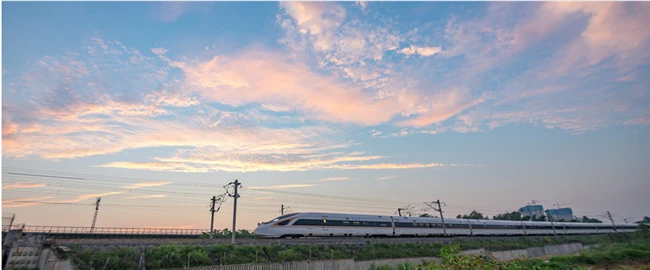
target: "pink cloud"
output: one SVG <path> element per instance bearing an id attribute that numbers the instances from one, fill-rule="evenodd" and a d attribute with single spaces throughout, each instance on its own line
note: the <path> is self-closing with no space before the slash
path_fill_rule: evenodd
<path id="1" fill-rule="evenodd" d="M 192 86 L 200 88 L 203 96 L 212 100 L 236 106 L 248 103 L 265 103 L 282 104 L 305 112 L 318 119 L 336 122 L 348 122 L 369 125 L 379 124 L 388 121 L 402 109 L 399 102 L 396 98 L 377 99 L 357 88 L 339 82 L 334 78 L 313 73 L 306 65 L 291 62 L 287 58 L 275 53 L 249 50 L 236 57 L 218 56 L 209 61 L 192 65 L 187 63 L 183 64 L 188 83 Z M 260 72 L 251 73 L 252 69 Z"/>
<path id="2" fill-rule="evenodd" d="M 468 93 L 464 91 L 456 90 L 458 91 L 452 91 L 448 93 L 440 94 L 433 99 L 430 111 L 424 113 L 414 118 L 398 122 L 398 126 L 402 126 L 423 127 L 446 120 L 460 113 L 465 110 L 478 104 L 484 101 L 484 99 L 480 98 L 472 100 Z"/>
<path id="3" fill-rule="evenodd" d="M 34 184 L 27 183 L 23 183 L 17 182 L 19 183 L 14 183 L 6 185 L 3 185 L 2 189 L 21 189 L 36 188 L 45 187 L 46 185 L 42 183 Z"/>

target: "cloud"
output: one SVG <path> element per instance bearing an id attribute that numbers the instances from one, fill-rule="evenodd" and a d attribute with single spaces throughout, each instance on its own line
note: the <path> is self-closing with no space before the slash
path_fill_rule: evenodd
<path id="1" fill-rule="evenodd" d="M 327 2 L 280 2 L 280 5 L 291 18 L 295 21 L 298 32 L 310 36 L 316 48 L 323 50 L 329 49 L 333 44 L 336 30 L 342 23 L 346 15 L 345 9 L 339 5 Z"/>
<path id="2" fill-rule="evenodd" d="M 38 202 L 40 201 L 53 198 L 53 196 L 45 196 L 47 197 L 26 198 L 12 199 L 8 199 L 2 200 L 2 207 L 5 208 L 23 207 L 35 205 L 40 205 L 45 203 L 43 202 Z"/>
<path id="3" fill-rule="evenodd" d="M 135 196 L 124 198 L 125 199 L 139 199 L 156 198 L 163 198 L 167 196 L 163 194 L 159 194 L 161 195 L 147 195 Z"/>
<path id="4" fill-rule="evenodd" d="M 188 86 L 199 90 L 204 98 L 233 106 L 238 106 L 250 103 L 275 104 L 287 107 L 304 112 L 312 118 L 334 122 L 346 122 L 367 125 L 373 125 L 383 123 L 388 121 L 402 110 L 400 102 L 397 98 L 377 99 L 365 93 L 360 89 L 339 81 L 335 78 L 318 74 L 311 71 L 307 65 L 296 63 L 279 53 L 250 49 L 239 55 L 233 56 L 217 56 L 208 62 L 190 63 L 182 63 L 182 70 L 186 73 Z M 251 73 L 251 68 L 260 72 Z"/>
<path id="5" fill-rule="evenodd" d="M 209 11 L 212 7 L 212 3 L 182 2 L 161 2 L 151 5 L 154 6 L 153 15 L 154 19 L 164 22 L 173 22 L 177 20 L 185 14 L 197 11 Z"/>
<path id="6" fill-rule="evenodd" d="M 417 47 L 412 45 L 399 51 L 399 52 L 408 56 L 412 55 L 417 54 L 424 57 L 432 56 L 441 52 L 443 50 L 439 47 Z"/>
<path id="7" fill-rule="evenodd" d="M 34 184 L 28 184 L 17 182 L 18 183 L 14 183 L 6 185 L 3 186 L 2 189 L 19 189 L 36 188 L 45 187 L 46 185 L 42 183 Z"/>
<path id="8" fill-rule="evenodd" d="M 39 202 L 29 202 L 31 203 L 27 203 L 9 204 L 3 204 L 2 207 L 5 208 L 26 207 L 29 206 L 37 205 L 41 205 L 45 203 Z"/>
<path id="9" fill-rule="evenodd" d="M 97 197 L 102 197 L 124 193 L 124 191 L 118 191 L 116 192 L 109 192 L 101 193 L 89 194 L 85 194 L 81 195 L 74 199 L 59 201 L 59 203 L 74 203 L 82 201 L 89 199 L 93 199 Z"/>
<path id="10" fill-rule="evenodd" d="M 44 200 L 53 198 L 53 196 L 47 196 L 43 197 L 27 198 L 11 199 L 7 199 L 1 201 L 4 203 L 18 202 L 25 201 L 33 201 Z"/>
<path id="11" fill-rule="evenodd" d="M 313 187 L 318 185 L 312 184 L 287 184 L 289 185 L 285 185 L 267 186 L 257 186 L 247 187 L 247 189 L 287 189 L 294 188 Z"/>
<path id="12" fill-rule="evenodd" d="M 402 126 L 423 127 L 446 120 L 460 113 L 465 110 L 483 102 L 483 98 L 471 100 L 468 94 L 462 91 L 454 91 L 440 96 L 433 101 L 433 109 L 414 118 L 398 122 L 398 126 Z"/>
<path id="13" fill-rule="evenodd" d="M 356 1 L 354 2 L 360 6 L 362 10 L 365 10 L 367 8 L 368 2 L 366 1 Z"/>
<path id="14" fill-rule="evenodd" d="M 194 229 L 194 225 L 182 225 L 178 226 L 148 226 L 145 228 L 152 229 Z"/>
<path id="15" fill-rule="evenodd" d="M 402 175 L 392 175 L 388 176 L 385 176 L 377 178 L 377 180 L 388 180 L 401 178 L 404 176 Z"/>
<path id="16" fill-rule="evenodd" d="M 405 164 L 385 163 L 381 163 L 379 164 L 345 164 L 337 165 L 339 164 L 332 165 L 325 167 L 325 169 L 348 170 L 375 170 L 398 169 L 414 169 L 427 168 L 440 167 L 453 166 L 451 167 L 460 166 L 473 166 L 471 165 L 450 164 L 430 163 L 425 164 L 421 163 L 409 163 Z"/>
<path id="17" fill-rule="evenodd" d="M 275 199 L 278 197 L 256 197 L 251 199 L 256 200 L 266 200 L 271 199 Z"/>
<path id="18" fill-rule="evenodd" d="M 173 182 L 167 181 L 162 181 L 158 182 L 145 182 L 137 183 L 125 186 L 121 187 L 123 188 L 128 189 L 137 189 L 147 187 L 151 187 L 168 185 L 172 183 Z"/>
<path id="19" fill-rule="evenodd" d="M 273 153 L 265 154 L 259 152 L 253 155 L 249 154 L 224 153 L 218 149 L 212 148 L 201 148 L 190 151 L 180 151 L 176 155 L 165 158 L 156 158 L 156 162 L 114 162 L 102 165 L 102 167 L 124 168 L 171 171 L 202 172 L 222 171 L 235 172 L 276 171 L 299 171 L 316 170 L 330 166 L 337 163 L 341 163 L 365 161 L 369 161 L 383 158 L 382 156 L 346 155 L 339 153 L 331 153 L 327 155 L 312 155 L 310 154 L 318 151 L 308 147 L 303 149 L 293 146 L 287 146 L 283 153 L 282 148 L 268 149 Z"/>
<path id="20" fill-rule="evenodd" d="M 350 180 L 350 178 L 348 177 L 329 177 L 322 179 L 316 181 L 320 182 L 337 181 L 343 181 Z"/>
<path id="21" fill-rule="evenodd" d="M 381 131 L 371 130 L 370 133 L 371 131 L 371 136 L 374 137 L 381 135 L 382 133 Z"/>

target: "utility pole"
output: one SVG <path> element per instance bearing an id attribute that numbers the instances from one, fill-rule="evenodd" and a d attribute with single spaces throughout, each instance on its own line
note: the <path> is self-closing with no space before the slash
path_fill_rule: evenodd
<path id="1" fill-rule="evenodd" d="M 8 228 L 8 232 L 10 231 L 15 218 L 15 214 L 12 214 L 12 217 Z"/>
<path id="2" fill-rule="evenodd" d="M 430 203 L 425 202 L 426 206 L 427 205 L 436 211 L 438 211 L 440 214 L 442 224 L 443 228 L 443 232 L 446 237 L 446 227 L 444 221 L 443 213 L 440 200 L 435 201 Z M 437 204 L 438 207 L 437 208 L 433 205 Z M 444 204 L 444 203 L 445 202 L 441 203 Z"/>
<path id="3" fill-rule="evenodd" d="M 233 182 L 229 183 L 229 185 L 234 185 L 234 194 L 228 194 L 229 196 L 234 198 L 234 199 L 233 221 L 232 238 L 232 243 L 235 244 L 236 224 L 237 202 L 238 197 L 240 197 L 238 194 L 238 188 L 241 184 L 237 179 Z"/>
<path id="4" fill-rule="evenodd" d="M 398 208 L 398 215 L 402 217 L 402 210 L 406 210 L 405 211 L 403 215 L 406 216 L 406 215 L 411 216 L 412 212 L 412 210 L 413 206 L 409 205 L 408 205 L 404 208 Z"/>
<path id="5" fill-rule="evenodd" d="M 98 214 L 99 207 L 101 199 L 101 197 L 97 197 L 96 204 L 95 202 L 96 208 L 96 209 L 93 220 L 92 225 L 90 231 L 91 234 L 93 232 L 95 227 L 96 221 Z"/>
<path id="6" fill-rule="evenodd" d="M 554 224 L 551 217 L 550 216 L 548 208 L 546 211 L 545 209 L 546 215 L 547 221 L 548 219 L 551 223 L 552 229 L 553 227 L 554 234 L 557 238 L 557 234 L 555 229 Z"/>
<path id="7" fill-rule="evenodd" d="M 283 204 L 281 206 L 281 212 L 280 210 L 281 215 L 285 215 L 283 214 L 287 213 L 291 212 L 291 208 L 289 206 L 285 208 Z"/>
<path id="8" fill-rule="evenodd" d="M 611 222 L 613 226 L 615 232 L 617 232 L 617 230 L 611 214 L 608 210 L 607 213 L 607 215 Z"/>
<path id="9" fill-rule="evenodd" d="M 12 225 L 14 221 L 15 215 L 16 214 L 12 214 L 12 215 L 11 219 L 7 232 L 8 235 L 11 230 Z M 6 237 L 5 236 L 2 240 L 3 248 L 4 246 L 4 245 Z"/>
<path id="10" fill-rule="evenodd" d="M 211 217 L 210 234 L 210 239 L 213 239 L 214 229 L 213 231 L 214 214 L 215 212 L 216 196 L 213 196 L 211 200 L 212 203 L 210 211 L 211 213 Z"/>

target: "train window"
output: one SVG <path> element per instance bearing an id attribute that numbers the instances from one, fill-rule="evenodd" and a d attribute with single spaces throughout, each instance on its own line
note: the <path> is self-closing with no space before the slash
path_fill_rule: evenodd
<path id="1" fill-rule="evenodd" d="M 327 218 L 323 218 L 323 223 L 326 224 L 327 222 Z"/>
<path id="2" fill-rule="evenodd" d="M 360 225 L 360 222 L 353 222 L 353 225 L 357 226 Z"/>
<path id="3" fill-rule="evenodd" d="M 287 219 L 289 220 L 285 220 L 277 224 L 277 225 L 282 226 L 284 226 L 288 224 L 291 220 Z"/>

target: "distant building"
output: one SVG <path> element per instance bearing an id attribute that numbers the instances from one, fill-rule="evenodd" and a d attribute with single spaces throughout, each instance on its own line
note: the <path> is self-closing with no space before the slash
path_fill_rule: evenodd
<path id="1" fill-rule="evenodd" d="M 571 208 L 562 208 L 558 209 L 549 209 L 549 214 L 553 220 L 563 220 L 568 221 L 573 219 L 574 218 L 573 213 Z"/>
<path id="2" fill-rule="evenodd" d="M 543 214 L 544 210 L 542 205 L 528 205 L 523 207 L 522 207 L 518 210 L 522 213 L 522 217 L 523 216 L 533 217 L 534 216 L 538 218 L 544 216 Z"/>

